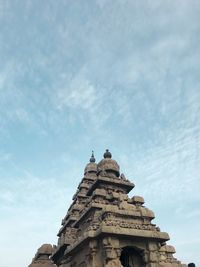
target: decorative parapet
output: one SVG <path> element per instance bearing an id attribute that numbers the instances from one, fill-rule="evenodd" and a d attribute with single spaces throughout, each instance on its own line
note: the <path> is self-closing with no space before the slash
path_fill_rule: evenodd
<path id="1" fill-rule="evenodd" d="M 109 185 L 113 186 L 112 187 L 113 192 L 114 191 L 116 186 L 117 190 L 121 190 L 123 192 L 127 193 L 134 188 L 135 185 L 132 183 L 126 180 L 123 180 L 119 178 L 113 178 L 105 176 L 98 176 L 94 183 L 92 184 L 87 193 L 88 196 L 91 195 L 94 190 L 101 184 L 103 184 L 107 186 Z M 107 188 L 106 186 L 105 188 Z"/>

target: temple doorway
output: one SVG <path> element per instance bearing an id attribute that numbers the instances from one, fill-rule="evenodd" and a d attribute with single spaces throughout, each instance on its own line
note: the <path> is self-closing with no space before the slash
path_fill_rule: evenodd
<path id="1" fill-rule="evenodd" d="M 127 247 L 123 248 L 120 258 L 121 264 L 124 267 L 141 267 L 143 266 L 142 261 L 143 263 L 142 259 L 141 252 L 131 247 Z"/>

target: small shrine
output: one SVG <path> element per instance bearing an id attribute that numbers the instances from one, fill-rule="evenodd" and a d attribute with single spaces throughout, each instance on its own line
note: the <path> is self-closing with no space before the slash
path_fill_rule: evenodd
<path id="1" fill-rule="evenodd" d="M 58 233 L 58 242 L 57 247 L 47 250 L 43 254 L 39 249 L 30 267 L 51 267 L 55 266 L 62 267 L 160 267 L 185 267 L 186 265 L 177 260 L 173 255 L 175 251 L 174 247 L 166 244 L 169 239 L 169 235 L 165 232 L 162 232 L 159 227 L 151 222 L 155 217 L 154 212 L 144 206 L 144 199 L 140 196 L 134 196 L 131 198 L 127 195 L 134 187 L 134 183 L 128 180 L 124 174 L 120 172 L 120 168 L 117 162 L 113 159 L 109 149 L 104 153 L 104 157 L 97 165 L 93 153 L 84 171 L 84 176 L 79 185 L 77 191 L 73 197 L 73 201 L 66 215 L 62 221 L 62 226 Z M 47 260 L 49 265 L 34 265 L 37 261 Z M 49 257 L 51 253 L 51 260 Z"/>
<path id="2" fill-rule="evenodd" d="M 52 245 L 50 244 L 43 244 L 38 250 L 34 258 L 33 257 L 32 263 L 28 266 L 31 267 L 56 267 L 56 266 L 50 258 L 52 256 L 54 249 Z"/>

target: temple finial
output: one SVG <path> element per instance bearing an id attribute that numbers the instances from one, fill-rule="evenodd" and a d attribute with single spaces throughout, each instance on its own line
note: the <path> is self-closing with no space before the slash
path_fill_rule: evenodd
<path id="1" fill-rule="evenodd" d="M 93 163 L 96 161 L 94 155 L 94 151 L 92 151 L 92 156 L 91 154 L 90 162 Z"/>
<path id="2" fill-rule="evenodd" d="M 110 151 L 108 150 L 110 149 L 106 149 L 106 151 L 103 156 L 105 157 L 103 158 L 112 158 L 112 155 Z"/>

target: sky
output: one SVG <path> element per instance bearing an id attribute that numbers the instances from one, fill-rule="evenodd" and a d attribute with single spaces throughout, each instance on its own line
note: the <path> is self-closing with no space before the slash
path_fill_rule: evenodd
<path id="1" fill-rule="evenodd" d="M 105 149 L 110 149 L 121 170 L 136 186 L 130 194 L 143 196 L 147 207 L 154 211 L 156 218 L 154 222 L 164 231 L 169 233 L 171 240 L 167 243 L 176 247 L 176 258 L 186 263 L 193 262 L 200 266 L 199 250 L 200 242 L 200 84 L 199 76 L 200 72 L 200 2 L 196 0 L 153 0 L 85 0 L 0 0 L 0 249 L 1 267 L 9 267 L 16 266 L 27 267 L 39 246 L 44 243 L 57 244 L 57 233 L 79 183 L 83 176 L 83 171 L 94 149 L 97 162 L 101 160 Z"/>

